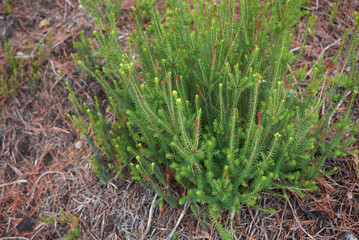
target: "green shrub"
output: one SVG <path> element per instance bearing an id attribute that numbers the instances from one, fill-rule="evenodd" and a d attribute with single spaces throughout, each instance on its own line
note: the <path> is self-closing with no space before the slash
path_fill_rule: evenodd
<path id="1" fill-rule="evenodd" d="M 350 46 L 345 49 L 345 61 L 335 75 L 329 75 L 329 71 L 335 67 L 348 37 L 348 30 L 343 37 L 343 42 L 337 54 L 326 61 L 313 62 L 312 75 L 307 83 L 306 68 L 300 69 L 290 64 L 298 62 L 300 55 L 290 51 L 294 32 L 293 27 L 306 12 L 301 10 L 302 1 L 268 1 L 262 6 L 259 1 L 246 0 L 240 1 L 237 14 L 234 0 L 224 0 L 219 4 L 192 0 L 190 4 L 183 1 L 170 1 L 170 8 L 174 15 L 165 22 L 161 22 L 159 14 L 151 11 L 152 24 L 143 31 L 141 26 L 128 38 L 132 50 L 127 54 L 123 52 L 117 40 L 113 7 L 109 0 L 105 7 L 102 0 L 84 0 L 80 2 L 93 14 L 99 30 L 94 32 L 100 45 L 99 51 L 107 63 L 103 70 L 92 71 L 83 62 L 79 62 L 102 86 L 108 97 L 108 106 L 112 121 L 100 111 L 98 102 L 95 109 L 79 104 L 72 91 L 70 95 L 77 114 L 71 117 L 73 123 L 81 126 L 80 132 L 85 135 L 87 128 L 81 114 L 86 113 L 90 120 L 89 125 L 94 131 L 96 144 L 112 163 L 109 165 L 117 171 L 123 166 L 129 165 L 132 177 L 145 186 L 154 189 L 161 197 L 174 207 L 187 201 L 209 205 L 211 216 L 222 235 L 227 235 L 218 219 L 222 208 L 239 212 L 243 204 L 257 207 L 256 202 L 260 197 L 260 192 L 264 191 L 278 195 L 283 190 L 289 190 L 301 196 L 306 192 L 316 190 L 314 179 L 323 175 L 322 168 L 326 159 L 346 155 L 346 148 L 354 142 L 351 129 L 355 127 L 350 118 L 354 98 L 358 91 L 358 75 L 356 71 L 359 16 L 354 19 L 356 24 Z M 184 196 L 178 200 L 173 192 L 182 186 Z M 337 109 L 347 100 L 345 113 L 337 114 Z M 312 26 L 316 17 L 310 17 L 307 29 Z M 108 16 L 97 10 L 107 8 Z M 98 165 L 104 170 L 104 163 Z M 344 72 L 350 66 L 350 72 Z M 330 175 L 333 169 L 325 173 Z M 135 51 L 137 58 L 133 57 Z"/>
<path id="2" fill-rule="evenodd" d="M 39 82 L 42 78 L 41 66 L 46 63 L 47 60 L 53 46 L 51 33 L 49 30 L 47 33 L 47 41 L 41 38 L 41 44 L 37 43 L 27 42 L 23 42 L 22 49 L 23 47 L 23 52 L 18 52 L 16 56 L 14 53 L 16 50 L 12 48 L 9 41 L 4 41 L 4 48 L 5 52 L 2 56 L 5 60 L 5 64 L 2 66 L 0 66 L 0 97 L 5 97 L 10 96 L 17 92 L 19 88 L 23 83 L 27 83 L 27 87 L 33 90 L 38 89 Z"/>
<path id="3" fill-rule="evenodd" d="M 77 238 L 81 236 L 81 231 L 79 226 L 79 222 L 76 216 L 73 216 L 67 212 L 65 212 L 62 208 L 60 217 L 55 217 L 57 216 L 53 215 L 52 214 L 50 218 L 45 217 L 40 214 L 39 217 L 42 221 L 52 225 L 56 226 L 56 222 L 62 226 L 71 225 L 71 228 L 68 235 L 65 239 L 66 240 L 75 240 L 80 238 Z"/>

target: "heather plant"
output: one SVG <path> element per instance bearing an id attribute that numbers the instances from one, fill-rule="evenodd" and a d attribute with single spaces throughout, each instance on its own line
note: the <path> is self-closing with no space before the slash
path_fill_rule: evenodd
<path id="1" fill-rule="evenodd" d="M 112 2 L 114 5 L 114 10 L 116 18 L 119 19 L 121 17 L 122 13 L 122 0 L 112 0 Z"/>
<path id="2" fill-rule="evenodd" d="M 338 8 L 340 4 L 339 2 L 335 2 L 334 4 L 333 2 L 333 11 L 331 11 L 331 17 L 329 23 L 332 24 L 333 24 L 334 20 L 336 19 Z"/>
<path id="3" fill-rule="evenodd" d="M 82 30 L 79 34 L 79 41 L 73 41 L 73 46 L 75 51 L 76 52 L 71 54 L 72 57 L 75 63 L 79 62 L 77 61 L 82 61 L 89 68 L 93 71 L 100 69 L 100 58 L 95 50 L 93 43 L 91 38 L 86 38 L 85 36 L 85 32 Z M 81 70 L 83 69 L 78 69 Z"/>
<path id="4" fill-rule="evenodd" d="M 154 0 L 135 0 L 134 4 L 134 8 L 136 12 L 135 17 L 136 17 L 137 23 L 140 27 L 141 26 L 145 23 L 150 20 L 150 12 L 156 3 L 156 1 Z"/>
<path id="5" fill-rule="evenodd" d="M 86 65 L 89 72 L 102 71 L 102 59 L 99 55 L 92 42 L 91 38 L 85 38 L 85 32 L 81 31 L 79 35 L 79 41 L 73 41 L 73 45 L 75 52 L 71 54 L 72 58 L 81 74 L 84 78 L 88 78 L 88 73 L 83 71 L 83 69 L 77 64 L 80 62 Z M 93 152 L 93 153 L 90 157 L 90 163 L 94 165 L 94 170 L 97 174 L 100 179 L 105 182 L 109 180 L 110 174 L 106 170 L 103 163 L 103 155 L 96 146 L 90 137 L 86 132 L 86 126 L 85 122 L 81 119 L 77 119 L 77 121 L 74 121 L 74 127 L 79 130 L 88 143 Z M 99 131 L 95 131 L 98 141 L 100 141 L 103 137 L 103 129 L 100 127 Z M 99 104 L 97 97 L 95 97 L 95 104 L 100 113 L 100 109 Z M 74 92 L 70 89 L 70 85 L 67 81 L 66 83 L 70 90 L 72 96 L 74 96 Z M 74 104 L 78 104 L 76 99 L 72 99 L 70 100 L 77 102 Z M 77 112 L 77 115 L 80 115 L 80 112 Z M 106 79 L 107 82 L 110 79 Z M 111 163 L 108 164 L 112 165 Z"/>
<path id="6" fill-rule="evenodd" d="M 39 43 L 24 42 L 23 44 L 24 52 L 19 52 L 15 55 L 15 50 L 11 47 L 10 42 L 6 41 L 4 43 L 4 53 L 2 56 L 5 61 L 4 65 L 0 67 L 0 96 L 10 96 L 17 92 L 20 87 L 23 83 L 27 83 L 27 86 L 31 89 L 35 90 L 38 88 L 38 84 L 42 77 L 42 74 L 40 70 L 40 66 L 47 61 L 48 55 L 52 46 L 52 38 L 50 32 L 48 32 L 46 44 L 42 38 L 40 45 Z"/>
<path id="7" fill-rule="evenodd" d="M 302 1 L 260 1 L 244 0 L 239 2 L 236 9 L 236 1 L 224 0 L 217 4 L 212 1 L 170 1 L 170 9 L 174 14 L 163 22 L 158 12 L 151 11 L 151 25 L 143 29 L 141 25 L 129 38 L 130 52 L 125 54 L 118 41 L 113 6 L 109 0 L 106 5 L 102 0 L 84 0 L 80 3 L 87 8 L 95 19 L 99 30 L 93 32 L 99 43 L 99 52 L 107 64 L 100 70 L 91 70 L 82 60 L 78 63 L 101 84 L 108 98 L 107 108 L 111 115 L 106 115 L 101 111 L 96 97 L 94 109 L 79 102 L 70 88 L 70 98 L 77 114 L 69 117 L 81 133 L 87 136 L 88 126 L 93 130 L 96 145 L 111 163 L 106 166 L 100 158 L 95 164 L 95 171 L 105 175 L 129 166 L 132 178 L 137 180 L 144 186 L 154 189 L 160 197 L 174 207 L 186 203 L 208 206 L 210 216 L 223 236 L 229 238 L 219 221 L 221 208 L 238 213 L 244 204 L 260 208 L 256 203 L 262 191 L 287 197 L 283 192 L 293 192 L 301 196 L 316 189 L 315 178 L 332 173 L 336 168 L 324 172 L 323 166 L 326 159 L 347 155 L 346 149 L 354 142 L 353 133 L 357 132 L 357 125 L 351 121 L 351 111 L 354 99 L 358 91 L 358 73 L 356 68 L 359 26 L 359 15 L 354 19 L 355 25 L 349 45 L 345 48 L 349 32 L 345 31 L 342 43 L 336 55 L 326 60 L 314 61 L 309 76 L 306 68 L 297 67 L 310 28 L 314 26 L 315 16 L 309 17 L 301 49 L 296 53 L 291 50 L 295 23 L 308 12 L 301 10 Z M 338 66 L 339 57 L 344 57 L 344 65 Z M 338 109 L 345 103 L 347 108 L 339 114 Z M 86 114 L 90 120 L 87 126 L 82 114 Z M 106 9 L 106 14 L 98 9 Z"/>
<path id="8" fill-rule="evenodd" d="M 10 15 L 12 10 L 11 11 L 11 7 L 9 3 L 9 0 L 4 0 L 3 3 L 4 4 L 3 13 L 7 15 Z"/>
<path id="9" fill-rule="evenodd" d="M 81 235 L 81 231 L 79 226 L 79 222 L 76 216 L 72 216 L 70 213 L 66 212 L 62 209 L 59 217 L 52 215 L 49 217 L 45 217 L 41 214 L 40 213 L 39 217 L 43 222 L 56 226 L 56 224 L 58 224 L 64 227 L 67 225 L 71 225 L 71 229 L 69 230 L 68 235 L 63 239 L 66 240 L 74 240 L 78 239 Z"/>

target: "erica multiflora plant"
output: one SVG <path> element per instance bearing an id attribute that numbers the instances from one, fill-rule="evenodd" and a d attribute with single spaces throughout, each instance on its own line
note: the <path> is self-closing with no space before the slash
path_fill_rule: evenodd
<path id="1" fill-rule="evenodd" d="M 52 48 L 52 39 L 51 32 L 48 30 L 47 36 L 47 40 L 41 39 L 40 43 L 23 42 L 22 46 L 23 52 L 18 51 L 16 55 L 15 50 L 11 45 L 9 41 L 4 41 L 4 53 L 0 56 L 5 60 L 4 64 L 0 66 L 0 98 L 10 96 L 16 94 L 25 81 L 31 90 L 35 90 L 39 89 L 39 82 L 42 78 L 43 73 L 41 71 L 40 67 L 47 59 Z"/>
<path id="2" fill-rule="evenodd" d="M 111 1 L 95 0 L 84 0 L 80 3 L 87 8 L 95 19 L 98 30 L 94 32 L 100 46 L 98 51 L 106 61 L 106 66 L 101 70 L 93 71 L 80 60 L 79 64 L 100 83 L 107 95 L 110 118 L 101 112 L 97 102 L 94 109 L 78 103 L 73 93 L 69 94 L 77 114 L 71 117 L 74 124 L 81 125 L 81 133 L 86 135 L 87 127 L 83 124 L 76 124 L 84 121 L 81 114 L 86 113 L 89 118 L 89 126 L 94 131 L 96 144 L 111 162 L 110 167 L 118 171 L 125 165 L 130 166 L 131 176 L 143 185 L 153 189 L 172 206 L 186 202 L 208 204 L 212 218 L 217 222 L 220 208 L 239 212 L 243 204 L 255 206 L 261 191 L 278 194 L 285 190 L 300 194 L 317 189 L 314 179 L 325 174 L 322 170 L 325 159 L 346 155 L 346 149 L 353 141 L 353 124 L 351 118 L 351 109 L 358 90 L 357 56 L 359 15 L 354 19 L 355 27 L 348 47 L 344 47 L 348 36 L 347 30 L 337 54 L 329 59 L 314 62 L 309 77 L 306 68 L 299 69 L 295 65 L 303 51 L 290 52 L 295 23 L 308 12 L 301 10 L 302 1 L 292 0 L 260 1 L 245 0 L 239 1 L 226 0 L 215 3 L 211 1 L 170 1 L 170 8 L 174 14 L 163 22 L 159 14 L 152 10 L 150 26 L 143 30 L 141 25 L 129 38 L 130 53 L 124 53 L 118 41 L 114 11 Z M 338 58 L 344 56 L 345 60 L 343 66 L 336 66 Z M 344 101 L 347 105 L 344 112 L 336 113 Z M 308 28 L 313 24 L 315 17 L 309 17 Z M 179 185 L 184 189 L 182 193 L 175 192 Z M 334 66 L 339 69 L 332 74 Z M 97 169 L 106 167 L 100 164 Z"/>

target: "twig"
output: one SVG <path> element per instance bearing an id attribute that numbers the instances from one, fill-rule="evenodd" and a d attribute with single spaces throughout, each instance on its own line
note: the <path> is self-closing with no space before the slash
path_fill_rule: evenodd
<path id="1" fill-rule="evenodd" d="M 318 60 L 320 60 L 323 55 L 324 55 L 325 51 L 329 49 L 329 48 L 338 44 L 342 39 L 343 38 L 340 38 L 331 44 L 325 47 L 322 51 L 318 57 Z"/>
<path id="2" fill-rule="evenodd" d="M 348 91 L 342 98 L 335 108 L 335 110 L 334 110 L 329 118 L 327 125 L 329 126 L 332 119 L 335 114 L 339 108 L 343 103 L 347 96 L 348 97 L 351 93 L 351 91 Z"/>
<path id="3" fill-rule="evenodd" d="M 58 79 L 61 79 L 61 77 L 56 70 L 54 64 L 52 60 L 50 60 L 50 63 L 53 71 L 55 75 Z"/>
<path id="4" fill-rule="evenodd" d="M 28 129 L 28 127 L 22 116 L 19 111 L 17 107 L 16 110 L 16 111 L 20 119 L 24 125 L 25 127 L 26 132 Z"/>
<path id="5" fill-rule="evenodd" d="M 237 240 L 237 238 L 235 234 L 235 232 L 233 228 L 234 219 L 235 215 L 235 210 L 233 210 L 230 215 L 229 217 L 230 219 L 229 223 L 230 221 L 230 233 L 233 238 Z"/>
<path id="6" fill-rule="evenodd" d="M 299 223 L 298 219 L 294 210 L 291 203 L 290 204 L 289 198 L 287 201 L 293 213 L 293 215 L 295 219 L 295 221 Z M 301 229 L 309 238 L 314 239 L 316 239 L 308 233 L 301 225 L 302 224 L 298 224 L 298 225 Z"/>
<path id="7" fill-rule="evenodd" d="M 67 4 L 71 6 L 73 9 L 74 7 L 74 5 L 70 2 L 72 1 L 66 0 L 65 0 Z"/>
<path id="8" fill-rule="evenodd" d="M 310 10 L 308 11 L 317 10 L 319 9 L 319 0 L 316 0 L 316 7 L 311 7 L 313 8 L 305 7 L 304 5 L 303 9 Z"/>
<path id="9" fill-rule="evenodd" d="M 1 240 L 15 239 L 24 240 L 31 240 L 29 238 L 23 237 L 5 237 L 0 239 Z"/>
<path id="10" fill-rule="evenodd" d="M 105 214 L 103 214 L 102 218 L 101 231 L 100 236 L 102 240 L 103 238 L 104 229 L 105 223 Z"/>
<path id="11" fill-rule="evenodd" d="M 19 54 L 15 56 L 15 58 L 19 58 L 24 59 L 34 58 L 36 56 L 34 54 L 28 55 Z"/>
<path id="12" fill-rule="evenodd" d="M 25 179 L 20 179 L 22 180 L 18 180 L 13 182 L 2 184 L 1 183 L 0 188 L 3 187 L 19 183 L 27 183 L 27 180 Z"/>
<path id="13" fill-rule="evenodd" d="M 180 223 L 182 219 L 186 213 L 188 209 L 189 205 L 190 202 L 188 200 L 185 204 L 184 208 L 175 226 L 172 230 L 168 237 L 167 236 L 167 240 L 171 240 L 172 237 Z"/>
<path id="14" fill-rule="evenodd" d="M 146 236 L 150 229 L 153 215 L 155 202 L 157 198 L 157 193 L 154 197 L 153 202 L 152 200 L 151 207 L 149 212 L 149 216 L 146 228 L 145 233 L 142 235 L 141 240 L 144 240 Z"/>
<path id="15" fill-rule="evenodd" d="M 116 177 L 111 178 L 108 182 L 107 184 L 107 188 L 109 188 L 109 185 L 111 185 L 116 189 L 118 189 L 118 187 L 114 184 L 111 182 L 115 180 L 121 175 L 125 172 L 128 166 L 128 164 L 125 164 L 122 168 L 115 176 Z"/>
<path id="16" fill-rule="evenodd" d="M 318 59 L 318 62 L 324 54 L 326 50 L 327 50 L 331 47 L 336 45 L 343 39 L 341 38 L 340 38 L 331 44 L 325 47 L 319 55 L 317 59 Z M 313 69 L 311 68 L 308 72 L 307 74 L 308 76 L 312 73 Z"/>
<path id="17" fill-rule="evenodd" d="M 57 173 L 62 175 L 65 181 L 66 179 L 66 178 L 64 174 L 64 173 L 57 171 L 49 171 L 47 172 L 46 172 L 40 175 L 40 176 L 36 181 L 34 185 L 34 187 L 31 195 L 31 199 L 33 199 L 35 193 L 36 187 L 41 178 L 48 174 Z"/>
<path id="18" fill-rule="evenodd" d="M 303 47 L 300 46 L 301 47 L 297 47 L 290 50 L 290 52 L 294 52 L 299 50 Z M 307 46 L 303 46 L 306 48 L 310 48 L 312 46 L 309 45 L 305 45 Z"/>

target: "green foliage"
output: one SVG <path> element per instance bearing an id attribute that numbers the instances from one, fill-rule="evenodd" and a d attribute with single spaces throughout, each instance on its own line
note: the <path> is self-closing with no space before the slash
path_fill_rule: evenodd
<path id="1" fill-rule="evenodd" d="M 138 180 L 142 185 L 153 189 L 172 206 L 186 202 L 210 205 L 210 216 L 223 237 L 231 237 L 219 223 L 219 210 L 224 209 L 239 212 L 243 204 L 259 208 L 256 203 L 262 190 L 280 195 L 280 190 L 289 190 L 301 196 L 316 189 L 314 178 L 324 176 L 321 172 L 325 159 L 346 155 L 346 149 L 354 142 L 350 113 L 355 96 L 358 92 L 359 78 L 356 70 L 359 26 L 359 18 L 356 14 L 353 36 L 345 53 L 345 63 L 335 75 L 328 75 L 341 55 L 344 43 L 340 47 L 338 54 L 325 62 L 321 59 L 313 64 L 309 83 L 303 84 L 307 77 L 306 69 L 299 69 L 296 65 L 300 56 L 290 51 L 294 32 L 293 26 L 307 13 L 301 9 L 302 1 L 268 1 L 262 6 L 259 1 L 241 0 L 236 13 L 235 1 L 227 0 L 217 4 L 212 1 L 170 1 L 170 10 L 175 14 L 163 23 L 158 12 L 151 12 L 151 25 L 142 31 L 142 25 L 129 37 L 130 53 L 124 53 L 117 40 L 114 7 L 109 0 L 105 5 L 102 0 L 85 0 L 79 2 L 90 11 L 100 31 L 93 31 L 99 43 L 99 51 L 107 64 L 100 70 L 93 70 L 82 61 L 78 63 L 101 84 L 108 98 L 109 117 L 103 114 L 96 99 L 94 109 L 78 103 L 72 90 L 70 96 L 76 110 L 76 115 L 70 118 L 76 126 L 83 126 L 82 113 L 88 114 L 89 125 L 95 133 L 96 144 L 108 158 L 121 166 L 129 164 L 132 178 Z M 187 193 L 177 201 L 172 192 L 179 184 Z M 345 100 L 349 100 L 344 113 L 338 114 L 338 110 Z M 306 31 L 313 26 L 316 17 L 311 17 Z M 106 15 L 97 9 L 106 9 Z M 347 39 L 347 31 L 342 42 Z M 347 66 L 351 72 L 346 73 Z"/>
<path id="2" fill-rule="evenodd" d="M 17 92 L 20 86 L 25 82 L 26 82 L 29 88 L 35 90 L 38 88 L 38 82 L 42 79 L 41 66 L 46 62 L 52 46 L 52 39 L 51 34 L 49 31 L 47 35 L 48 40 L 45 42 L 42 38 L 41 44 L 28 42 L 23 43 L 24 52 L 19 52 L 15 55 L 15 50 L 11 47 L 10 42 L 6 41 L 4 42 L 4 46 L 5 52 L 2 56 L 5 60 L 6 64 L 0 67 L 0 96 L 10 96 Z"/>
<path id="3" fill-rule="evenodd" d="M 9 3 L 9 0 L 4 0 L 4 9 L 3 10 L 6 15 L 10 15 L 12 10 L 11 11 L 11 7 Z"/>
<path id="4" fill-rule="evenodd" d="M 80 235 L 81 237 L 81 232 L 79 227 L 79 223 L 77 217 L 70 214 L 61 209 L 61 213 L 60 217 L 53 215 L 52 214 L 50 218 L 45 217 L 40 214 L 39 217 L 42 221 L 49 224 L 54 225 L 57 223 L 61 225 L 62 226 L 71 225 L 71 228 L 68 235 L 65 239 L 66 240 L 74 240 L 79 239 Z"/>
<path id="5" fill-rule="evenodd" d="M 155 0 L 135 0 L 134 7 L 135 17 L 139 26 L 143 26 L 142 25 L 150 20 L 150 11 L 153 9 L 156 2 Z"/>
<path id="6" fill-rule="evenodd" d="M 171 240 L 176 240 L 181 238 L 178 237 L 178 233 L 176 232 L 175 232 L 172 237 Z"/>
<path id="7" fill-rule="evenodd" d="M 18 87 L 17 80 L 19 74 L 18 73 L 18 67 L 21 63 L 21 61 L 17 61 L 15 58 L 14 54 L 10 45 L 8 41 L 5 41 L 4 44 L 5 53 L 2 57 L 6 59 L 7 64 L 9 67 L 10 73 L 9 75 L 7 69 L 6 71 L 6 66 L 1 66 L 0 69 L 1 78 L 0 83 L 0 96 L 6 96 L 11 95 L 12 92 Z"/>
<path id="8" fill-rule="evenodd" d="M 79 34 L 79 41 L 73 41 L 73 46 L 75 50 L 75 53 L 71 53 L 71 55 L 75 63 L 79 62 L 77 61 L 81 61 L 83 62 L 93 71 L 100 69 L 100 57 L 98 56 L 93 44 L 91 38 L 85 38 L 85 33 L 83 29 Z M 79 68 L 79 70 L 82 69 L 83 68 Z"/>
<path id="9" fill-rule="evenodd" d="M 112 0 L 112 2 L 114 5 L 114 11 L 117 19 L 119 19 L 121 17 L 122 13 L 122 0 Z"/>
<path id="10" fill-rule="evenodd" d="M 328 23 L 332 24 L 336 18 L 337 14 L 337 11 L 340 4 L 339 2 L 335 2 L 337 3 L 333 3 L 333 12 L 332 10 L 331 15 L 330 22 Z"/>
<path id="11" fill-rule="evenodd" d="M 73 46 L 75 50 L 75 53 L 71 55 L 77 67 L 77 62 L 82 62 L 92 71 L 99 71 L 103 69 L 100 63 L 101 59 L 98 55 L 96 51 L 92 42 L 91 38 L 85 38 L 85 32 L 81 31 L 79 35 L 79 41 L 73 41 Z M 94 154 L 90 158 L 90 164 L 94 165 L 94 170 L 102 181 L 105 182 L 109 181 L 110 176 L 105 167 L 103 163 L 103 154 L 99 150 L 87 133 L 87 126 L 82 118 L 72 118 L 69 114 L 68 116 L 76 128 L 88 142 Z M 79 108 L 81 108 L 76 98 L 73 98 L 74 92 L 70 90 L 70 99 L 73 105 L 78 116 L 79 116 L 80 112 Z M 95 129 L 99 129 L 99 131 L 95 131 L 97 138 L 97 142 L 101 142 L 104 136 L 103 137 L 104 130 L 99 127 L 94 127 Z M 117 168 L 111 162 L 110 164 L 111 168 L 117 172 L 121 170 Z M 95 101 L 99 111 L 99 103 L 96 97 Z M 84 77 L 88 77 L 81 71 L 84 69 L 80 68 L 79 69 L 84 76 Z M 69 82 L 65 82 L 69 89 L 70 87 Z"/>
<path id="12" fill-rule="evenodd" d="M 209 210 L 209 214 L 217 229 L 223 239 L 224 240 L 231 240 L 232 238 L 232 237 L 223 227 L 219 220 L 221 216 L 220 214 L 220 210 L 217 205 L 212 205 Z"/>
<path id="13" fill-rule="evenodd" d="M 51 32 L 48 28 L 47 33 L 47 38 L 46 45 L 51 53 L 52 50 L 53 48 L 53 39 L 51 33 Z M 43 45 L 45 45 L 44 40 L 45 39 L 40 40 L 42 41 Z"/>

